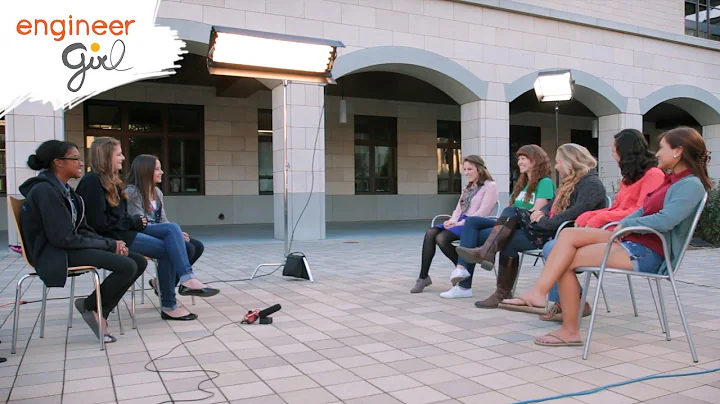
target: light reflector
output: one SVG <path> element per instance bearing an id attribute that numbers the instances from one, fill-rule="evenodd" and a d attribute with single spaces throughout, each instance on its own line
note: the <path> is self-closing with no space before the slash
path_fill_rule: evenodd
<path id="1" fill-rule="evenodd" d="M 572 99 L 574 90 L 572 77 L 570 71 L 563 71 L 540 72 L 537 77 L 534 83 L 534 87 L 537 97 L 540 102 L 550 102 L 567 101 Z"/>

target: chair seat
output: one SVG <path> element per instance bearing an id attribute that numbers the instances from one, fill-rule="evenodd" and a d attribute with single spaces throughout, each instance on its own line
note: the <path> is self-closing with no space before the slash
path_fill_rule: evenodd
<path id="1" fill-rule="evenodd" d="M 96 270 L 97 268 L 93 266 L 78 266 L 76 267 L 70 267 L 68 268 L 68 272 L 88 271 L 92 270 Z"/>
<path id="2" fill-rule="evenodd" d="M 543 252 L 541 249 L 537 249 L 535 250 L 531 250 L 523 251 L 520 253 L 527 255 L 535 256 L 537 257 L 541 257 Z"/>

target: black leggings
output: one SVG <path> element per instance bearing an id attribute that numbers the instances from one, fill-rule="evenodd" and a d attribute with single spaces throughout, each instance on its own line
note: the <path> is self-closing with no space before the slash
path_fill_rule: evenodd
<path id="1" fill-rule="evenodd" d="M 190 238 L 190 242 L 186 242 L 186 247 L 189 260 L 191 265 L 195 263 L 200 257 L 204 251 L 204 246 L 202 242 L 193 238 Z"/>
<path id="2" fill-rule="evenodd" d="M 453 241 L 459 240 L 459 237 L 453 233 L 444 229 L 434 227 L 427 230 L 423 244 L 422 251 L 420 279 L 426 279 L 428 276 L 430 266 L 436 250 L 436 245 L 439 246 L 444 255 L 450 259 L 456 266 L 459 258 L 455 248 L 452 244 Z"/>
<path id="3" fill-rule="evenodd" d="M 106 251 L 93 249 L 68 250 L 68 263 L 69 267 L 80 266 L 94 266 L 99 270 L 104 269 L 111 272 L 101 284 L 102 312 L 103 316 L 106 320 L 110 313 L 118 304 L 126 292 L 147 267 L 147 261 L 143 255 L 130 252 L 128 257 Z M 85 299 L 85 310 L 97 311 L 96 300 L 96 291 Z"/>

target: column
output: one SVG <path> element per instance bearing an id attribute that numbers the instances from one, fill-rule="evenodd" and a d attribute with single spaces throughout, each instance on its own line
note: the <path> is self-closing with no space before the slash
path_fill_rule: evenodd
<path id="1" fill-rule="evenodd" d="M 702 134 L 706 143 L 706 146 L 711 153 L 711 160 L 708 167 L 709 176 L 715 181 L 720 181 L 720 124 L 716 124 L 714 125 L 707 125 L 702 127 Z"/>
<path id="2" fill-rule="evenodd" d="M 461 105 L 462 156 L 476 154 L 483 158 L 500 191 L 500 201 L 501 205 L 505 204 L 509 197 L 509 126 L 509 103 L 502 101 L 481 100 Z"/>
<path id="3" fill-rule="evenodd" d="M 325 145 L 324 89 L 321 85 L 290 83 L 287 87 L 287 141 L 288 149 L 287 154 L 289 167 L 288 178 L 288 220 L 292 229 L 297 224 L 293 240 L 325 240 L 326 232 L 325 177 Z M 284 85 L 279 85 L 272 90 L 273 121 L 273 173 L 274 205 L 274 233 L 276 239 L 283 239 L 285 234 L 284 224 L 283 183 L 283 127 Z"/>
<path id="4" fill-rule="evenodd" d="M 599 163 L 598 172 L 608 194 L 615 195 L 619 189 L 620 182 L 622 178 L 618 164 L 612 156 L 612 147 L 614 140 L 614 135 L 618 133 L 621 129 L 636 129 L 643 132 L 643 116 L 638 114 L 630 114 L 622 113 L 604 116 L 598 118 Z"/>
<path id="5" fill-rule="evenodd" d="M 44 141 L 53 139 L 64 140 L 64 110 L 55 111 L 50 103 L 44 104 L 37 102 L 26 102 L 16 108 L 5 116 L 6 124 L 5 146 L 6 156 L 7 195 L 19 198 L 23 198 L 19 193 L 18 187 L 26 180 L 38 174 L 29 168 L 26 163 L 29 155 L 34 153 L 38 146 Z M 12 245 L 19 245 L 11 210 L 7 207 L 8 242 Z"/>

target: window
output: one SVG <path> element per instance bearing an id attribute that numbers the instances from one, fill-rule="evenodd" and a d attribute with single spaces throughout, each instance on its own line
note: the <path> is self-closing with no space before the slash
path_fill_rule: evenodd
<path id="1" fill-rule="evenodd" d="M 272 110 L 268 109 L 258 109 L 258 161 L 259 183 L 259 195 L 272 195 L 274 191 L 273 188 L 273 146 L 272 139 L 273 135 L 272 126 Z"/>
<path id="2" fill-rule="evenodd" d="M 685 0 L 685 33 L 688 35 L 720 41 L 720 0 Z"/>
<path id="3" fill-rule="evenodd" d="M 0 194 L 7 194 L 7 184 L 6 161 L 6 139 L 5 132 L 6 134 L 5 117 L 0 118 Z"/>
<path id="4" fill-rule="evenodd" d="M 397 194 L 397 119 L 389 117 L 369 116 L 354 116 L 355 144 L 355 194 Z"/>
<path id="5" fill-rule="evenodd" d="M 438 183 L 438 193 L 442 194 L 447 193 L 456 194 L 461 192 L 462 182 L 461 135 L 461 124 L 457 121 L 437 121 L 437 129 Z"/>
<path id="6" fill-rule="evenodd" d="M 509 192 L 512 193 L 515 182 L 520 176 L 519 170 L 517 164 L 516 154 L 519 148 L 525 145 L 534 144 L 542 147 L 541 142 L 541 127 L 534 127 L 515 125 L 510 125 L 510 175 L 511 173 Z"/>
<path id="7" fill-rule="evenodd" d="M 86 160 L 88 160 L 90 145 L 96 137 L 107 136 L 114 137 L 120 141 L 126 158 L 123 171 L 127 172 L 134 158 L 141 154 L 152 154 L 160 159 L 164 172 L 163 183 L 159 185 L 165 194 L 202 194 L 204 190 L 204 147 L 203 143 L 204 111 L 202 106 L 122 102 L 90 101 L 85 103 Z"/>
<path id="8" fill-rule="evenodd" d="M 598 157 L 598 139 L 592 137 L 592 131 L 588 130 L 579 130 L 571 129 L 571 143 L 575 143 L 582 146 L 586 147 L 591 154 L 597 161 Z"/>

